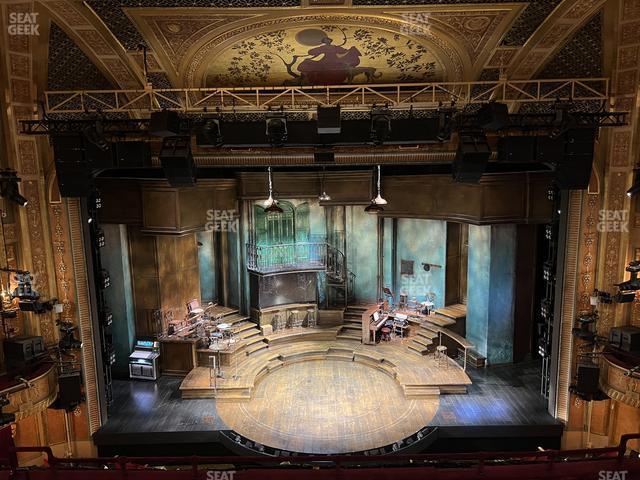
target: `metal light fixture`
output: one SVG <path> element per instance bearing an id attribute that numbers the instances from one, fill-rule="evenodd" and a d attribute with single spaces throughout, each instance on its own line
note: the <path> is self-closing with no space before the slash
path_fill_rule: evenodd
<path id="1" fill-rule="evenodd" d="M 626 192 L 627 196 L 631 198 L 640 192 L 640 168 L 636 167 L 634 170 L 633 179 L 633 183 L 630 189 Z"/>
<path id="2" fill-rule="evenodd" d="M 324 167 L 322 171 L 321 184 L 321 193 L 318 198 L 319 201 L 330 201 L 331 197 L 326 193 L 325 188 L 325 182 L 324 184 L 325 178 L 325 171 Z"/>
<path id="3" fill-rule="evenodd" d="M 388 202 L 381 196 L 381 168 L 379 164 L 377 167 L 377 196 L 371 200 L 371 204 L 365 208 L 365 212 L 375 214 L 382 212 L 384 210 L 383 205 L 387 205 Z"/>
<path id="4" fill-rule="evenodd" d="M 277 200 L 273 199 L 273 195 L 272 176 L 271 167 L 268 167 L 268 182 L 269 196 L 267 200 L 263 203 L 264 211 L 268 214 L 272 214 L 283 213 L 283 209 L 277 205 Z"/>

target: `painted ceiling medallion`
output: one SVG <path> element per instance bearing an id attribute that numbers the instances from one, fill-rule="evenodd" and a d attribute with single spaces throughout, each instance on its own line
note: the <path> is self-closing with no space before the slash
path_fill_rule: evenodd
<path id="1" fill-rule="evenodd" d="M 258 84 L 283 85 L 323 85 L 373 83 L 416 82 L 439 80 L 442 76 L 442 67 L 431 51 L 424 45 L 406 36 L 376 28 L 344 25 L 323 25 L 316 28 L 302 28 L 282 29 L 257 35 L 241 40 L 219 54 L 207 68 L 205 76 L 206 86 L 252 86 Z"/>

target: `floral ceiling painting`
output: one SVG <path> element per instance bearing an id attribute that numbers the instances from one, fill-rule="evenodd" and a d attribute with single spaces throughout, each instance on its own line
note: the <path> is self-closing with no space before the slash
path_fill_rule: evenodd
<path id="1" fill-rule="evenodd" d="M 323 25 L 315 27 L 275 30 L 246 38 L 232 45 L 223 51 L 206 66 L 205 83 L 207 87 L 226 86 L 285 85 L 326 85 L 439 81 L 443 76 L 443 67 L 428 47 L 407 36 L 377 28 L 343 25 Z"/>

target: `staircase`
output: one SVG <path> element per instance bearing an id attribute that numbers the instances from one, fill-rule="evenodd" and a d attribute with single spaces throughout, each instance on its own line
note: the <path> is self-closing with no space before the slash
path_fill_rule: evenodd
<path id="1" fill-rule="evenodd" d="M 355 306 L 349 306 L 345 309 L 343 319 L 344 317 L 344 322 L 340 331 L 337 336 L 337 340 L 344 340 L 361 342 L 362 336 L 362 315 L 367 307 L 354 305 Z"/>
<path id="2" fill-rule="evenodd" d="M 435 330 L 427 324 L 422 322 L 418 323 L 413 324 L 417 327 L 416 334 L 410 337 L 411 340 L 408 346 L 409 349 L 421 355 L 426 355 L 434 351 L 438 335 L 437 331 Z"/>
<path id="3" fill-rule="evenodd" d="M 236 312 L 222 317 L 220 320 L 221 323 L 227 323 L 232 325 L 231 329 L 237 341 L 237 351 L 243 350 L 247 355 L 251 355 L 268 347 L 265 339 L 255 323 L 247 317 Z"/>

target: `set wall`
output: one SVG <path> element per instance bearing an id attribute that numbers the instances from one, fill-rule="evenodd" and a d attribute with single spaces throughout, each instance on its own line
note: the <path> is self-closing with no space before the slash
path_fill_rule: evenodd
<path id="1" fill-rule="evenodd" d="M 113 377 L 128 377 L 128 358 L 133 349 L 136 337 L 134 306 L 131 273 L 129 259 L 129 251 L 127 230 L 125 225 L 105 224 L 101 226 L 104 232 L 106 247 L 101 250 L 101 258 L 103 266 L 110 274 L 111 286 L 105 290 L 105 299 L 113 314 L 112 330 L 116 356 L 116 362 L 113 368 Z"/>
<path id="2" fill-rule="evenodd" d="M 201 296 L 203 304 L 209 301 L 217 301 L 217 287 L 214 240 L 214 231 L 205 231 L 196 233 L 196 240 L 201 244 L 198 249 L 198 258 L 200 277 L 200 286 Z"/>
<path id="3" fill-rule="evenodd" d="M 466 334 L 469 341 L 474 344 L 477 351 L 487 358 L 488 364 L 495 364 L 513 362 L 514 302 L 516 254 L 516 225 L 475 226 L 469 225 L 467 304 Z"/>
<path id="4" fill-rule="evenodd" d="M 483 356 L 487 357 L 487 343 L 489 307 L 490 274 L 491 252 L 491 226 L 469 226 L 468 247 L 467 297 L 466 338 L 474 345 L 476 350 Z"/>
<path id="5" fill-rule="evenodd" d="M 377 223 L 378 217 L 364 212 L 363 206 L 346 206 L 346 223 L 347 257 L 348 269 L 356 275 L 354 288 L 356 302 L 371 303 L 377 301 L 377 260 L 378 250 Z"/>
<path id="6" fill-rule="evenodd" d="M 397 254 L 397 267 L 398 291 L 394 294 L 407 293 L 409 299 L 415 298 L 419 301 L 425 301 L 427 292 L 432 292 L 436 295 L 434 301 L 436 308 L 444 307 L 446 274 L 446 222 L 437 220 L 411 219 L 401 218 L 397 220 L 398 227 L 396 256 Z M 401 275 L 401 260 L 414 260 L 414 275 Z M 422 262 L 441 266 L 441 268 L 433 268 L 428 272 L 423 269 Z"/>

